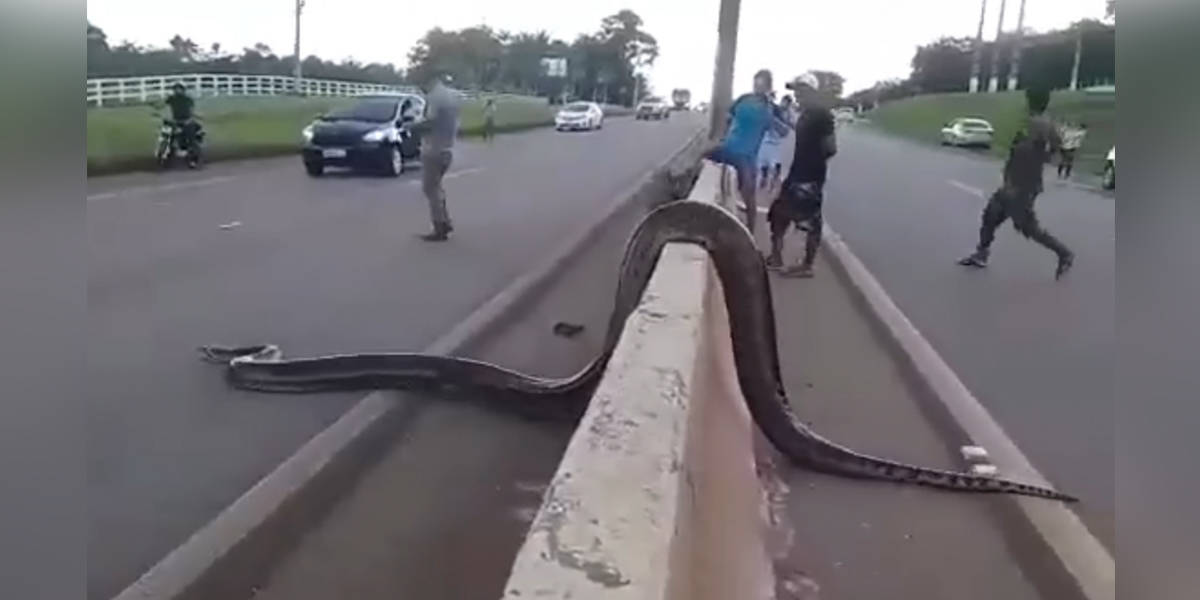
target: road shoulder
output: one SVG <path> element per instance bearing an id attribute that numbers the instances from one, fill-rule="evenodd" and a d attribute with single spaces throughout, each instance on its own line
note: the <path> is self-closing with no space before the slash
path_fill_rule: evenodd
<path id="1" fill-rule="evenodd" d="M 764 443 L 758 450 L 775 527 L 775 565 L 781 599 L 921 598 L 926 599 L 1024 600 L 1042 597 L 1012 555 L 1001 524 L 994 515 L 993 498 L 825 476 L 790 466 Z M 859 311 L 850 293 L 826 263 L 820 261 L 816 278 L 809 280 L 773 279 L 772 284 L 785 386 L 801 418 L 822 435 L 861 451 L 932 467 L 961 469 L 965 467 L 922 411 L 908 376 L 877 338 L 868 319 Z"/>

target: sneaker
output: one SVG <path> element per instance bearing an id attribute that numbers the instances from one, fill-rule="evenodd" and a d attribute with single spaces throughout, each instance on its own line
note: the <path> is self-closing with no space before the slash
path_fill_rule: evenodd
<path id="1" fill-rule="evenodd" d="M 781 272 L 781 276 L 791 278 L 808 279 L 814 277 L 813 266 L 801 263 L 782 270 Z"/>
<path id="2" fill-rule="evenodd" d="M 449 236 L 449 233 L 453 231 L 453 227 L 447 224 L 445 225 L 435 226 L 433 231 L 419 236 L 422 240 L 430 242 L 439 242 L 448 240 Z"/>
<path id="3" fill-rule="evenodd" d="M 1055 274 L 1055 279 L 1059 280 L 1073 267 L 1074 257 L 1073 253 L 1068 253 L 1060 256 L 1059 257 Z"/>
<path id="4" fill-rule="evenodd" d="M 783 268 L 783 263 L 781 258 L 772 256 L 768 256 L 765 260 L 766 268 L 770 271 L 778 271 Z"/>
<path id="5" fill-rule="evenodd" d="M 986 268 L 988 263 L 988 258 L 986 255 L 976 252 L 959 260 L 958 265 L 980 268 Z"/>

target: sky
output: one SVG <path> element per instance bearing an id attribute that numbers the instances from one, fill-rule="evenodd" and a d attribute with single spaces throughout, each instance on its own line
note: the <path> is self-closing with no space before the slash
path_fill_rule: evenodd
<path id="1" fill-rule="evenodd" d="M 431 27 L 454 29 L 480 24 L 513 31 L 543 30 L 570 43 L 578 34 L 596 31 L 602 18 L 626 7 L 643 17 L 645 29 L 657 38 L 661 56 L 646 72 L 656 92 L 664 94 L 677 87 L 689 88 L 697 100 L 709 97 L 714 64 L 719 0 L 437 0 L 433 2 L 409 2 L 398 0 L 306 0 L 302 24 L 301 53 L 331 60 L 353 58 L 361 62 L 391 62 L 403 67 L 410 47 Z M 742 0 L 734 83 L 735 92 L 748 90 L 753 73 L 762 67 L 773 70 L 779 88 L 782 80 L 809 69 L 835 70 L 845 76 L 847 93 L 885 79 L 907 77 L 915 47 L 944 35 L 974 36 L 978 25 L 980 0 Z M 263 41 L 280 56 L 293 53 L 295 0 L 203 0 L 181 17 L 180 4 L 155 0 L 89 0 L 87 7 L 88 21 L 104 29 L 111 43 L 126 41 L 163 47 L 176 32 L 206 47 L 215 41 L 231 52 Z M 1082 18 L 1102 18 L 1105 0 L 1027 0 L 1025 27 L 1038 31 L 1060 28 Z M 994 39 L 1001 0 L 989 0 L 984 39 Z M 1003 25 L 1007 31 L 1016 27 L 1020 0 L 1009 0 Z"/>

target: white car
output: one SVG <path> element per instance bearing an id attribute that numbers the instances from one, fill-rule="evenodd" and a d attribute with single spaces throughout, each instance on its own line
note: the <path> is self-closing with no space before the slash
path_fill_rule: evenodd
<path id="1" fill-rule="evenodd" d="M 856 118 L 855 109 L 848 107 L 839 107 L 832 111 L 837 123 L 853 122 Z"/>
<path id="2" fill-rule="evenodd" d="M 561 131 L 568 130 L 586 130 L 601 129 L 603 125 L 604 115 L 599 105 L 593 102 L 574 102 L 564 106 L 557 114 L 555 118 L 555 129 Z"/>
<path id="3" fill-rule="evenodd" d="M 664 99 L 651 97 L 646 99 L 637 105 L 635 112 L 635 119 L 640 120 L 648 120 L 652 119 L 659 120 L 669 118 L 671 108 Z"/>
<path id="4" fill-rule="evenodd" d="M 994 133 L 994 128 L 988 121 L 978 118 L 956 118 L 946 124 L 941 131 L 941 141 L 942 145 L 961 146 L 975 145 L 990 148 L 992 144 Z"/>
<path id="5" fill-rule="evenodd" d="M 1110 149 L 1106 157 L 1102 177 L 1102 187 L 1107 190 L 1114 190 L 1116 185 L 1115 180 L 1115 146 Z"/>

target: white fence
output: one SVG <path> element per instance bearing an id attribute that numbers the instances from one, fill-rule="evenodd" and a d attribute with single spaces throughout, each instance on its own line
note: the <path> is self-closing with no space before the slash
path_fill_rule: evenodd
<path id="1" fill-rule="evenodd" d="M 233 95 L 250 96 L 296 94 L 308 96 L 352 96 L 385 93 L 420 93 L 416 87 L 301 78 L 298 91 L 295 78 L 289 76 L 222 74 L 207 74 L 202 73 L 138 77 L 88 79 L 86 97 L 88 106 L 99 106 L 143 102 L 160 98 L 170 94 L 170 88 L 177 82 L 185 85 L 193 96 Z"/>

